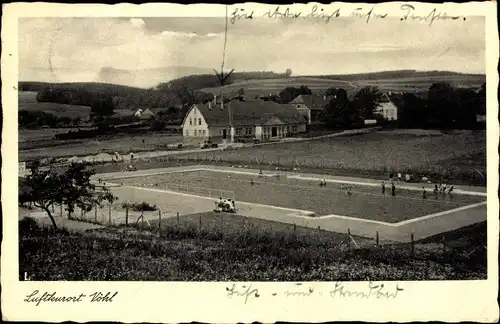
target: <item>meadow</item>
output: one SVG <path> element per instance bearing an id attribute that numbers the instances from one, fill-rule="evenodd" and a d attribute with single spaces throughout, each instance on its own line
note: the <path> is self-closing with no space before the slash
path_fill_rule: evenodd
<path id="1" fill-rule="evenodd" d="M 318 173 L 347 174 L 362 176 L 367 175 L 371 176 L 380 175 L 387 177 L 389 172 L 408 172 L 418 177 L 426 176 L 438 181 L 443 177 L 451 182 L 475 185 L 485 185 L 486 165 L 486 130 L 477 131 L 452 131 L 441 135 L 423 136 L 385 132 L 380 132 L 300 142 L 281 143 L 228 150 L 212 152 L 208 155 L 214 160 L 223 161 L 227 164 L 247 164 L 259 168 L 274 168 L 279 165 L 289 167 L 298 167 L 304 172 Z M 190 156 L 180 155 L 176 158 L 187 158 Z"/>
<path id="2" fill-rule="evenodd" d="M 479 88 L 486 81 L 485 76 L 469 75 L 440 75 L 436 76 L 407 77 L 395 78 L 365 79 L 355 79 L 350 78 L 345 80 L 339 75 L 337 80 L 326 77 L 296 77 L 260 80 L 260 79 L 237 81 L 224 87 L 206 88 L 199 90 L 218 95 L 223 90 L 225 94 L 236 95 L 238 90 L 242 87 L 245 91 L 245 95 L 252 97 L 259 94 L 278 93 L 286 87 L 299 87 L 303 85 L 307 86 L 314 92 L 322 92 L 332 87 L 345 89 L 348 93 L 352 94 L 361 88 L 369 85 L 378 87 L 381 91 L 388 92 L 427 92 L 433 83 L 442 82 L 446 82 L 455 87 L 464 87 Z"/>
<path id="3" fill-rule="evenodd" d="M 246 96 L 251 97 L 258 95 L 273 93 L 278 93 L 287 87 L 298 87 L 305 85 L 314 92 L 323 91 L 332 87 L 345 89 L 349 92 L 356 90 L 357 86 L 349 81 L 334 80 L 322 79 L 310 77 L 294 77 L 290 78 L 268 79 L 261 80 L 261 79 L 254 80 L 236 81 L 235 82 L 223 87 L 208 88 L 200 89 L 200 91 L 219 95 L 222 89 L 225 95 L 236 95 L 239 89 L 243 87 Z"/>
<path id="4" fill-rule="evenodd" d="M 19 160 L 31 160 L 37 158 L 54 158 L 93 155 L 100 153 L 106 153 L 113 154 L 117 152 L 121 154 L 127 154 L 131 152 L 165 150 L 169 144 L 182 143 L 182 135 L 165 132 L 144 133 L 139 135 L 125 135 L 121 134 L 116 136 L 102 137 L 94 139 L 72 140 L 56 140 L 48 138 L 52 132 L 49 130 L 39 130 L 31 131 L 19 130 L 19 137 L 24 140 L 19 142 Z M 41 134 L 45 137 L 39 139 L 37 134 Z M 65 129 L 60 129 L 59 132 L 68 131 Z"/>
<path id="5" fill-rule="evenodd" d="M 434 196 L 428 187 L 428 198 L 422 199 L 422 192 L 397 189 L 397 196 L 391 197 L 389 185 L 384 195 L 379 187 L 372 187 L 348 185 L 351 189 L 351 195 L 347 195 L 347 187 L 340 184 L 331 183 L 324 187 L 319 187 L 316 182 L 306 180 L 269 177 L 258 177 L 242 174 L 232 174 L 208 171 L 191 171 L 121 179 L 112 181 L 140 187 L 148 185 L 160 189 L 166 189 L 185 192 L 186 188 L 189 193 L 216 198 L 220 190 L 230 190 L 234 192 L 236 201 L 242 201 L 274 206 L 311 211 L 315 212 L 317 216 L 333 214 L 393 223 L 463 206 L 483 201 L 482 197 L 458 195 L 443 195 Z M 254 180 L 254 185 L 250 184 L 250 180 Z"/>
<path id="6" fill-rule="evenodd" d="M 23 91 L 19 93 L 18 106 L 18 110 L 25 110 L 35 112 L 43 112 L 52 114 L 57 117 L 68 117 L 73 119 L 78 118 L 85 118 L 89 116 L 90 112 L 90 107 L 64 104 L 49 102 L 37 102 L 36 99 L 37 92 Z"/>
<path id="7" fill-rule="evenodd" d="M 161 229 L 149 231 L 123 227 L 111 227 L 85 232 L 71 232 L 65 229 L 39 228 L 35 221 L 22 220 L 19 225 L 19 270 L 20 280 L 24 279 L 25 272 L 30 274 L 30 280 L 52 281 L 56 280 L 187 281 L 297 281 L 432 280 L 486 279 L 486 251 L 477 247 L 486 244 L 486 223 L 479 224 L 421 242 L 417 242 L 412 246 L 405 244 L 391 244 L 376 246 L 373 241 L 354 238 L 360 245 L 356 249 L 344 234 L 329 233 L 312 229 L 292 228 L 286 225 L 263 221 L 241 225 L 242 220 L 233 216 L 213 215 L 192 215 L 183 227 L 165 222 Z M 212 219 L 213 223 L 224 222 L 224 227 L 213 226 L 200 229 L 195 225 L 199 216 Z"/>

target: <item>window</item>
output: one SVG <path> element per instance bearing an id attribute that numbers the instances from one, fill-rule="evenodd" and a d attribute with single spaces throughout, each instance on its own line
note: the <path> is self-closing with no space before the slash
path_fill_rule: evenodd
<path id="1" fill-rule="evenodd" d="M 203 130 L 203 136 L 207 135 L 206 134 L 206 130 Z"/>
<path id="2" fill-rule="evenodd" d="M 247 135 L 251 135 L 252 133 L 252 128 L 246 128 L 246 130 L 245 134 Z"/>
<path id="3" fill-rule="evenodd" d="M 297 133 L 298 131 L 298 127 L 296 126 L 292 126 L 292 131 L 293 133 Z"/>
<path id="4" fill-rule="evenodd" d="M 189 136 L 189 130 L 187 130 L 186 129 L 185 136 Z"/>
<path id="5" fill-rule="evenodd" d="M 189 124 L 192 125 L 192 119 L 190 118 L 189 120 Z"/>
<path id="6" fill-rule="evenodd" d="M 286 132 L 289 133 L 290 131 L 290 126 L 286 126 Z"/>
<path id="7" fill-rule="evenodd" d="M 241 128 L 237 128 L 236 130 L 236 134 L 237 136 L 241 135 L 242 129 Z"/>
<path id="8" fill-rule="evenodd" d="M 198 118 L 198 125 L 201 125 L 202 123 L 202 122 L 201 118 Z"/>
<path id="9" fill-rule="evenodd" d="M 195 138 L 197 135 L 197 130 L 195 128 L 194 133 Z"/>

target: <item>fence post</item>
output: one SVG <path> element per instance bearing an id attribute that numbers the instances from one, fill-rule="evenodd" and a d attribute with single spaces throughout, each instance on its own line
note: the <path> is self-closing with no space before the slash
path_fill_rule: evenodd
<path id="1" fill-rule="evenodd" d="M 60 207 L 60 215 L 62 218 L 63 214 L 63 205 L 61 202 Z"/>
<path id="2" fill-rule="evenodd" d="M 108 223 L 111 224 L 111 202 L 108 206 Z"/>
<path id="3" fill-rule="evenodd" d="M 376 231 L 376 245 L 378 248 L 379 244 L 379 233 L 380 232 Z"/>
<path id="4" fill-rule="evenodd" d="M 129 211 L 129 207 L 127 206 L 125 210 L 125 225 L 128 226 L 128 219 Z"/>
<path id="5" fill-rule="evenodd" d="M 201 235 L 202 225 L 202 217 L 200 214 L 199 219 L 199 232 Z"/>
<path id="6" fill-rule="evenodd" d="M 348 234 L 347 232 L 348 238 L 347 236 L 348 246 L 348 250 L 350 253 L 351 247 L 351 235 L 350 228 L 348 228 Z"/>
<path id="7" fill-rule="evenodd" d="M 181 226 L 180 225 L 180 220 L 179 213 L 178 211 L 176 215 L 177 217 L 177 227 Z"/>
<path id="8" fill-rule="evenodd" d="M 320 226 L 317 227 L 319 233 L 321 230 Z"/>
<path id="9" fill-rule="evenodd" d="M 144 229 L 144 213 L 145 212 L 141 211 L 141 217 L 140 215 L 141 221 L 141 229 Z"/>
<path id="10" fill-rule="evenodd" d="M 412 232 L 411 237 L 411 248 L 410 246 L 411 250 L 411 256 L 415 255 L 414 254 L 414 235 Z"/>
<path id="11" fill-rule="evenodd" d="M 293 231 L 295 234 L 296 230 L 296 225 L 294 222 L 293 227 Z"/>
<path id="12" fill-rule="evenodd" d="M 159 221 L 159 231 L 161 235 L 161 225 L 162 221 L 161 214 L 161 210 L 158 211 Z"/>

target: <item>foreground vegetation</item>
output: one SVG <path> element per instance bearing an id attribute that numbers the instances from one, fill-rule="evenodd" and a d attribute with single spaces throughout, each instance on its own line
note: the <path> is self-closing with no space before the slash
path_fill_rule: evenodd
<path id="1" fill-rule="evenodd" d="M 223 231 L 212 228 L 199 231 L 196 226 L 177 227 L 171 224 L 165 224 L 161 231 L 144 231 L 132 228 L 114 227 L 83 233 L 73 233 L 63 229 L 39 228 L 34 220 L 26 219 L 20 221 L 19 273 L 22 281 L 25 271 L 31 280 L 122 280 L 195 281 L 254 280 L 258 281 L 361 280 L 431 280 L 486 279 L 486 255 L 485 248 L 486 224 L 475 225 L 449 235 L 448 239 L 437 243 L 436 238 L 415 244 L 413 254 L 410 246 L 395 244 L 380 246 L 362 244 L 360 248 L 355 249 L 346 244 L 344 235 L 303 230 L 295 232 L 271 230 L 249 224 L 245 226 L 226 226 Z"/>

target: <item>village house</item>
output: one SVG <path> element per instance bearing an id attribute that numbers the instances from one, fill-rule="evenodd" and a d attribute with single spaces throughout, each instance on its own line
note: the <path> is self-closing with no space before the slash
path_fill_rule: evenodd
<path id="1" fill-rule="evenodd" d="M 320 116 L 324 108 L 329 102 L 327 97 L 319 95 L 311 94 L 313 95 L 300 95 L 293 99 L 289 104 L 293 105 L 306 119 L 309 125 L 320 124 L 321 122 Z"/>
<path id="2" fill-rule="evenodd" d="M 375 112 L 379 114 L 384 118 L 390 121 L 394 121 L 397 120 L 398 116 L 398 109 L 396 105 L 395 105 L 387 94 L 384 94 L 382 99 L 379 105 L 375 111 Z"/>
<path id="3" fill-rule="evenodd" d="M 134 116 L 139 118 L 141 120 L 146 121 L 144 120 L 149 120 L 155 116 L 156 114 L 148 108 L 144 110 L 140 109 L 139 109 L 135 112 Z"/>
<path id="4" fill-rule="evenodd" d="M 254 139 L 262 141 L 274 140 L 300 133 L 306 132 L 306 121 L 300 113 L 291 105 L 279 104 L 271 101 L 253 100 L 246 101 L 238 100 L 233 100 L 224 104 L 212 101 L 205 104 L 196 104 L 192 106 L 185 116 L 182 126 L 185 144 L 199 144 L 209 140 L 215 143 L 230 142 L 232 135 L 235 141 L 245 140 L 250 141 Z"/>

